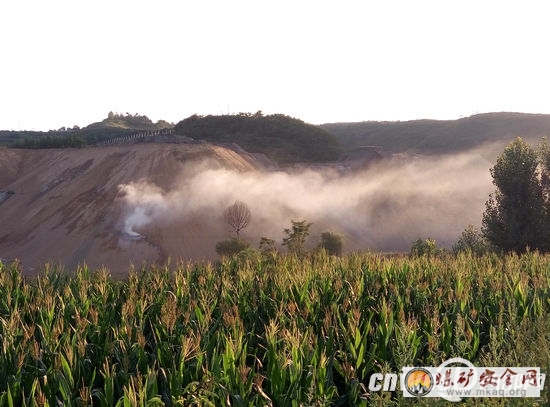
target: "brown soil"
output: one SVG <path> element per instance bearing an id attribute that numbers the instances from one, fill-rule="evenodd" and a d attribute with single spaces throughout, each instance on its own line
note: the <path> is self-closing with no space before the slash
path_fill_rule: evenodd
<path id="1" fill-rule="evenodd" d="M 91 268 L 106 266 L 114 274 L 125 275 L 132 264 L 138 267 L 143 263 L 164 263 L 168 261 L 211 259 L 216 257 L 214 246 L 220 235 L 198 219 L 189 219 L 176 224 L 152 226 L 142 233 L 144 238 L 132 239 L 122 233 L 123 204 L 118 186 L 143 179 L 169 190 L 181 174 L 185 164 L 195 160 L 208 158 L 224 166 L 242 171 L 258 169 L 262 166 L 251 156 L 221 147 L 205 144 L 139 144 L 134 145 L 58 150 L 30 150 L 0 149 L 0 193 L 4 193 L 0 203 L 0 259 L 7 262 L 19 258 L 26 273 L 36 272 L 47 262 L 64 265 L 68 270 L 85 263 Z"/>

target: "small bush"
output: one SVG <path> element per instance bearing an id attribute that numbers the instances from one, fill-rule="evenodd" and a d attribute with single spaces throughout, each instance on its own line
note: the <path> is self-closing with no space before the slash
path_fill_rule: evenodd
<path id="1" fill-rule="evenodd" d="M 424 256 L 429 257 L 433 257 L 444 253 L 444 249 L 437 247 L 435 239 L 428 237 L 427 239 L 423 240 L 419 238 L 413 244 L 411 248 L 410 255 L 412 257 L 422 257 Z"/>
<path id="2" fill-rule="evenodd" d="M 469 224 L 467 228 L 462 232 L 461 236 L 457 242 L 453 245 L 452 249 L 454 254 L 456 255 L 461 252 L 470 252 L 475 255 L 480 256 L 486 253 L 490 250 L 490 246 L 486 239 L 483 236 L 480 231 L 471 224 Z"/>
<path id="3" fill-rule="evenodd" d="M 343 246 L 343 240 L 342 236 L 332 232 L 327 232 L 321 233 L 321 241 L 318 247 L 325 250 L 328 254 L 338 256 L 342 256 Z"/>
<path id="4" fill-rule="evenodd" d="M 215 249 L 218 255 L 222 257 L 226 256 L 229 257 L 237 254 L 246 249 L 250 247 L 249 243 L 240 239 L 230 238 L 231 239 L 226 239 L 218 242 Z"/>
<path id="5" fill-rule="evenodd" d="M 241 267 L 245 267 L 248 262 L 254 264 L 260 263 L 262 258 L 262 254 L 256 249 L 251 247 L 247 247 L 236 254 L 236 258 L 238 263 Z"/>
<path id="6" fill-rule="evenodd" d="M 265 237 L 261 237 L 260 241 L 259 242 L 259 248 L 260 252 L 264 255 L 272 254 L 277 252 L 277 248 L 276 245 L 275 240 Z"/>

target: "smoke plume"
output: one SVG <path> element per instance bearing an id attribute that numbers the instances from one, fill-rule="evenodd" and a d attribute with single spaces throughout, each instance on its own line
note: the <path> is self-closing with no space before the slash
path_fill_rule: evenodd
<path id="1" fill-rule="evenodd" d="M 468 224 L 480 225 L 485 202 L 493 189 L 489 172 L 490 162 L 474 151 L 452 156 L 388 159 L 359 172 L 342 173 L 333 169 L 310 169 L 268 172 L 243 172 L 211 165 L 207 162 L 186 166 L 171 189 L 165 190 L 150 182 L 142 181 L 121 186 L 126 207 L 123 229 L 128 236 L 140 236 L 141 230 L 152 225 L 168 225 L 180 219 L 195 222 L 196 230 L 219 227 L 218 241 L 231 236 L 227 226 L 223 224 L 223 210 L 237 200 L 245 202 L 251 210 L 252 218 L 249 226 L 241 235 L 255 245 L 263 235 L 281 242 L 284 228 L 290 227 L 291 220 L 306 220 L 314 223 L 311 230 L 310 244 L 316 244 L 321 231 L 329 230 L 344 235 L 345 250 L 370 249 L 388 251 L 401 251 L 410 249 L 412 242 L 418 238 L 433 237 L 440 246 L 450 247 Z"/>

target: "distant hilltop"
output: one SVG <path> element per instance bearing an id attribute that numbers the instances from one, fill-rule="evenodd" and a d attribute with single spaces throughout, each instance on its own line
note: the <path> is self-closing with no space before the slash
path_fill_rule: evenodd
<path id="1" fill-rule="evenodd" d="M 18 148 L 79 148 L 92 145 L 108 145 L 131 141 L 164 142 L 206 142 L 224 145 L 236 144 L 251 153 L 263 154 L 271 160 L 283 166 L 301 163 L 325 163 L 349 159 L 350 155 L 366 153 L 361 147 L 374 146 L 389 154 L 401 153 L 431 155 L 442 154 L 452 154 L 485 145 L 488 158 L 493 159 L 513 138 L 520 137 L 536 144 L 542 137 L 550 135 L 550 115 L 518 113 L 488 113 L 452 120 L 372 121 L 348 123 L 329 123 L 321 125 L 313 125 L 282 114 L 265 115 L 261 112 L 230 115 L 193 115 L 175 124 L 162 120 L 154 122 L 144 115 L 126 113 L 122 114 L 110 112 L 105 120 L 83 127 L 64 128 L 46 132 L 24 131 L 0 131 L 0 144 Z"/>
<path id="2" fill-rule="evenodd" d="M 300 120 L 282 114 L 266 115 L 258 112 L 254 114 L 242 113 L 235 115 L 202 116 L 194 115 L 179 122 L 174 129 L 176 134 L 215 143 L 236 143 L 250 153 L 263 153 L 272 160 L 280 164 L 289 164 L 303 162 L 320 162 L 335 161 L 344 152 L 337 137 L 321 127 L 306 123 Z"/>
<path id="3" fill-rule="evenodd" d="M 171 129 L 174 125 L 163 120 L 154 123 L 147 116 L 127 113 L 123 115 L 117 113 L 109 112 L 107 118 L 99 122 L 94 123 L 82 128 L 76 126 L 43 132 L 39 131 L 0 131 L 0 144 L 6 145 L 17 148 L 54 148 L 83 147 L 89 145 L 94 145 L 119 137 L 129 136 L 141 132 L 150 132 Z"/>
<path id="4" fill-rule="evenodd" d="M 529 141 L 538 142 L 542 137 L 550 135 L 550 115 L 502 112 L 479 114 L 456 120 L 424 120 L 402 121 L 370 121 L 350 123 L 328 123 L 320 126 L 338 138 L 344 150 L 349 151 L 365 145 L 376 145 L 394 153 L 441 154 L 450 154 L 471 149 L 482 145 L 493 144 L 496 151 L 500 151 L 516 137 L 521 137 Z"/>

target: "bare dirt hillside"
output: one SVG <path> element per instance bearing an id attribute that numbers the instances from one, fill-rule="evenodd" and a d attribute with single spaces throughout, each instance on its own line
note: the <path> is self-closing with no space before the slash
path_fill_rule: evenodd
<path id="1" fill-rule="evenodd" d="M 91 269 L 105 265 L 114 274 L 126 274 L 131 263 L 139 267 L 144 262 L 167 262 L 169 254 L 174 262 L 183 259 L 210 259 L 215 257 L 214 246 L 221 236 L 213 219 L 205 223 L 203 219 L 183 219 L 161 227 L 150 226 L 139 232 L 143 237 L 129 236 L 123 232 L 124 204 L 120 185 L 145 180 L 165 189 L 170 189 L 187 165 L 192 165 L 195 160 L 209 159 L 220 166 L 239 171 L 255 170 L 262 167 L 252 156 L 221 147 L 205 144 L 140 144 L 134 145 L 58 150 L 21 150 L 0 148 L 0 257 L 4 262 L 20 258 L 24 271 L 31 273 L 38 270 L 47 262 L 64 265 L 68 270 L 85 262 Z"/>

